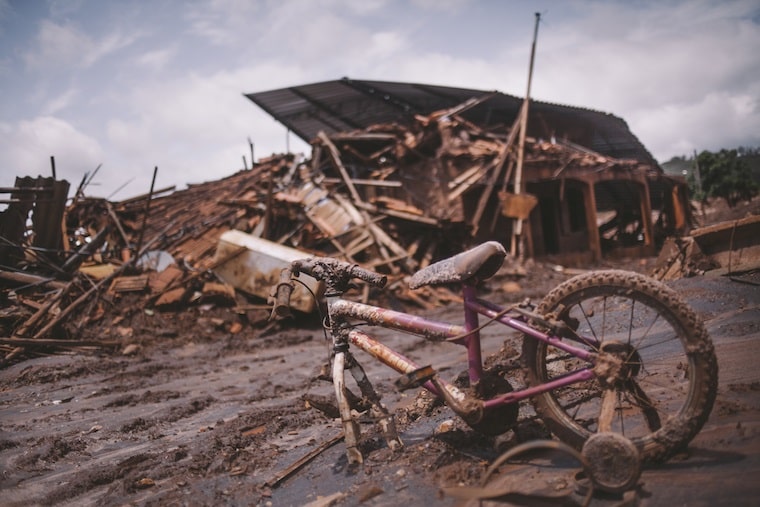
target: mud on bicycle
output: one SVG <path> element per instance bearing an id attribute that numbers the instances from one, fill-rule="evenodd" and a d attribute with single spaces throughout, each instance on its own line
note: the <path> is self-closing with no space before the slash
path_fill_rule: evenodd
<path id="1" fill-rule="evenodd" d="M 273 290 L 273 317 L 290 315 L 288 301 L 302 273 L 325 283 L 326 323 L 332 338 L 331 373 L 350 463 L 362 463 L 360 427 L 352 410 L 360 399 L 378 425 L 390 449 L 403 448 L 392 417 L 350 348 L 357 347 L 401 374 L 395 384 L 400 390 L 421 387 L 437 396 L 473 429 L 492 436 L 506 432 L 516 423 L 519 403 L 528 399 L 548 428 L 562 442 L 579 450 L 595 433 L 612 432 L 625 436 L 637 450 L 642 461 L 663 461 L 686 446 L 702 428 L 713 406 L 717 389 L 718 368 L 714 348 L 702 321 L 669 286 L 641 274 L 618 270 L 594 271 L 575 276 L 554 288 L 536 306 L 527 301 L 505 307 L 477 296 L 477 286 L 498 272 L 507 254 L 501 243 L 490 241 L 419 270 L 408 281 L 411 290 L 425 286 L 461 284 L 464 322 L 453 324 L 342 298 L 345 292 L 356 286 L 356 280 L 381 288 L 386 285 L 387 277 L 354 264 L 327 257 L 314 257 L 294 261 L 281 274 L 280 282 Z M 431 342 L 452 342 L 465 347 L 469 388 L 461 389 L 441 378 L 431 365 L 420 365 L 365 333 L 364 326 L 378 326 L 424 337 Z M 515 390 L 497 369 L 485 369 L 482 356 L 480 330 L 487 325 L 502 325 L 523 335 L 521 359 L 525 387 Z M 345 370 L 349 371 L 362 395 L 354 395 L 346 385 Z"/>

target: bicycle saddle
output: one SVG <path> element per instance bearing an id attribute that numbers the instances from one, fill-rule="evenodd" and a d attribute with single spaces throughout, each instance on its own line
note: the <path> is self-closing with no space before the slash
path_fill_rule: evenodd
<path id="1" fill-rule="evenodd" d="M 473 285 L 494 275 L 501 266 L 507 253 L 505 249 L 498 241 L 488 241 L 466 251 L 432 264 L 416 273 L 410 278 L 409 287 L 415 289 L 423 286 L 453 283 L 468 283 Z"/>

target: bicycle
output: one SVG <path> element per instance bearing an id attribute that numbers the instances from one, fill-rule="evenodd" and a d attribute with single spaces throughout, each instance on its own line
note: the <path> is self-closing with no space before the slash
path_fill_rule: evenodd
<path id="1" fill-rule="evenodd" d="M 381 289 L 387 282 L 387 276 L 327 256 L 297 260 L 281 272 L 280 281 L 272 290 L 273 318 L 290 315 L 288 301 L 301 273 L 324 282 L 327 317 L 324 324 L 332 336 L 331 371 L 349 463 L 362 463 L 363 457 L 359 447 L 361 432 L 351 408 L 366 410 L 377 422 L 390 449 L 403 448 L 393 419 L 350 349 L 353 345 L 401 374 L 395 385 L 400 389 L 423 387 L 438 397 L 471 427 L 485 434 L 498 435 L 510 429 L 517 420 L 519 402 L 530 400 L 539 416 L 557 439 L 579 450 L 594 433 L 615 432 L 629 438 L 643 462 L 663 461 L 688 445 L 705 423 L 713 406 L 717 390 L 718 368 L 714 347 L 702 322 L 671 288 L 642 274 L 618 270 L 594 271 L 575 276 L 552 289 L 536 307 L 528 301 L 504 307 L 477 297 L 477 286 L 498 272 L 507 254 L 501 243 L 490 241 L 426 267 L 412 275 L 408 283 L 411 290 L 425 286 L 460 284 L 462 288 L 463 325 L 439 321 L 342 298 L 358 279 Z M 359 324 L 383 327 L 421 336 L 430 341 L 458 343 L 466 348 L 469 387 L 460 388 L 440 378 L 432 366 L 420 365 L 359 330 Z M 521 359 L 526 387 L 515 389 L 495 368 L 486 369 L 482 358 L 480 329 L 489 324 L 499 324 L 523 334 Z M 345 369 L 351 373 L 363 396 L 359 398 L 346 387 Z M 489 319 L 480 325 L 480 315 Z"/>

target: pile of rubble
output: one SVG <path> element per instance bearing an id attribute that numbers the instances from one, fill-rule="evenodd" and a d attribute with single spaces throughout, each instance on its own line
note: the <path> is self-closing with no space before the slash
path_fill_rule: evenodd
<path id="1" fill-rule="evenodd" d="M 181 190 L 160 189 L 120 202 L 86 196 L 84 190 L 92 177 L 85 176 L 72 199 L 67 199 L 68 183 L 49 178 L 19 178 L 9 193 L 8 207 L 0 216 L 0 297 L 4 300 L 0 314 L 0 350 L 7 360 L 26 352 L 43 353 L 109 344 L 76 341 L 82 328 L 102 315 L 124 293 L 140 294 L 140 309 L 178 309 L 208 298 L 239 304 L 242 296 L 265 308 L 267 284 L 276 284 L 276 273 L 261 273 L 260 291 L 249 295 L 244 275 L 225 279 L 218 274 L 221 268 L 251 249 L 243 242 L 225 250 L 218 248 L 226 232 L 236 230 L 264 243 L 257 254 L 264 255 L 279 245 L 302 256 L 318 255 L 339 257 L 388 274 L 395 297 L 426 307 L 454 298 L 445 288 L 411 293 L 403 282 L 407 274 L 492 236 L 497 229 L 501 240 L 515 219 L 524 219 L 533 204 L 527 195 L 521 209 L 510 211 L 505 202 L 515 203 L 516 127 L 488 132 L 458 115 L 476 102 L 471 100 L 456 108 L 417 118 L 411 125 L 381 124 L 363 131 L 316 137 L 310 160 L 290 154 L 273 156 L 226 178 L 193 185 Z M 640 165 L 634 161 L 612 159 L 569 144 L 528 139 L 524 147 L 525 167 L 551 168 L 556 175 L 590 167 L 632 172 Z"/>
<path id="2" fill-rule="evenodd" d="M 760 214 L 753 214 L 738 219 L 721 222 L 694 229 L 688 236 L 668 238 L 660 252 L 656 269 L 652 275 L 662 280 L 670 280 L 703 274 L 708 271 L 732 277 L 748 274 L 756 275 L 760 265 L 760 238 L 757 233 L 760 229 Z"/>

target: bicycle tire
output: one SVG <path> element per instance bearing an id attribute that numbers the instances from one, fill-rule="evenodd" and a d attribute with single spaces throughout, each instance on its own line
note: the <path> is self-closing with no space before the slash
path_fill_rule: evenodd
<path id="1" fill-rule="evenodd" d="M 712 409 L 717 392 L 718 366 L 713 345 L 703 324 L 694 311 L 682 301 L 675 291 L 658 281 L 637 273 L 618 270 L 608 270 L 581 274 L 562 283 L 547 294 L 536 310 L 539 314 L 565 322 L 579 335 L 592 336 L 594 344 L 573 343 L 580 347 L 598 351 L 606 341 L 605 350 L 623 350 L 627 379 L 605 387 L 616 391 L 615 407 L 611 430 L 624 435 L 636 445 L 644 462 L 663 461 L 688 445 L 705 423 Z M 597 376 L 588 381 L 544 393 L 531 399 L 538 415 L 557 438 L 578 449 L 598 429 L 598 419 L 604 379 Z M 539 385 L 588 363 L 527 335 L 523 342 L 522 359 L 526 385 Z M 572 333 L 561 340 L 574 339 Z"/>

